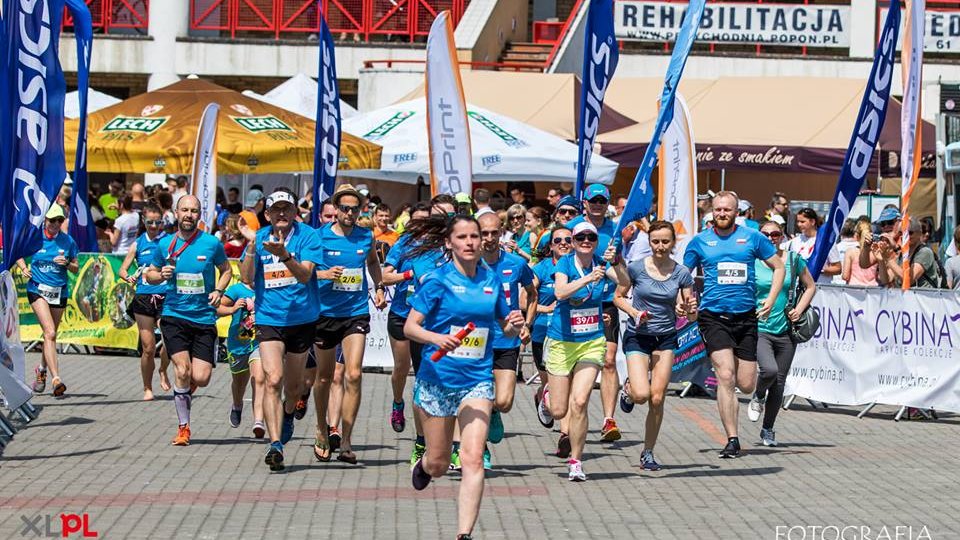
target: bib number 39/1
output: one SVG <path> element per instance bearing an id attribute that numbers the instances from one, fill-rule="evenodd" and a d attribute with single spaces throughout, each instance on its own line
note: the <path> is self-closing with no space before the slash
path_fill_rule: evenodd
<path id="1" fill-rule="evenodd" d="M 62 288 L 41 284 L 37 284 L 39 295 L 43 298 L 50 304 L 59 304 L 61 300 L 61 296 Z"/>
<path id="2" fill-rule="evenodd" d="M 176 278 L 177 294 L 188 295 L 205 294 L 205 289 L 203 275 L 202 273 L 185 273 L 181 272 L 176 274 Z"/>
<path id="3" fill-rule="evenodd" d="M 721 262 L 717 264 L 717 281 L 718 285 L 738 285 L 747 283 L 747 265 L 743 263 L 729 262 Z"/>
<path id="4" fill-rule="evenodd" d="M 591 309 L 574 309 L 570 311 L 570 321 L 571 333 L 576 334 L 583 334 L 599 331 L 600 313 L 598 308 Z"/>
<path id="5" fill-rule="evenodd" d="M 449 357 L 468 359 L 482 359 L 485 355 L 489 329 L 485 328 L 475 328 L 472 332 L 463 339 L 460 346 L 446 355 Z M 462 326 L 452 325 L 450 333 L 455 334 L 462 330 Z"/>
<path id="6" fill-rule="evenodd" d="M 351 292 L 361 291 L 363 283 L 363 268 L 345 268 L 339 278 L 333 282 L 332 289 L 336 291 Z"/>

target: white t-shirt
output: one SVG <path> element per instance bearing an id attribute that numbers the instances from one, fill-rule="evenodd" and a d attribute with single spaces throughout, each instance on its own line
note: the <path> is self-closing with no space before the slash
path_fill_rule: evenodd
<path id="1" fill-rule="evenodd" d="M 841 240 L 835 247 L 840 257 L 841 262 L 844 260 L 845 254 L 848 250 L 859 245 L 857 241 L 853 239 L 848 239 L 846 240 Z M 842 277 L 842 272 L 832 277 L 832 284 L 845 285 L 846 283 Z"/>
<path id="2" fill-rule="evenodd" d="M 798 253 L 807 262 L 814 251 L 817 236 L 808 237 L 802 234 L 799 234 L 786 243 L 785 249 Z M 828 253 L 827 262 L 829 264 L 840 263 L 842 259 L 839 251 L 837 245 L 833 245 Z M 833 276 L 821 275 L 817 281 L 820 284 L 828 284 L 833 283 Z"/>
<path id="3" fill-rule="evenodd" d="M 129 250 L 130 246 L 135 243 L 138 233 L 140 217 L 137 212 L 132 212 L 127 214 L 123 214 L 115 220 L 114 226 L 119 233 L 119 239 L 113 251 L 114 254 L 126 254 Z"/>

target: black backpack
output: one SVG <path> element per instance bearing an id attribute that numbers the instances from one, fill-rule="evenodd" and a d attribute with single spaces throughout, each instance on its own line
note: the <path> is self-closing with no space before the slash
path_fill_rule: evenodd
<path id="1" fill-rule="evenodd" d="M 936 267 L 937 273 L 937 277 L 935 281 L 931 281 L 926 272 L 914 281 L 918 284 L 923 283 L 932 288 L 947 289 L 947 285 L 946 272 L 936 253 L 930 247 L 925 244 L 921 244 L 910 258 L 910 263 L 912 265 L 916 256 L 921 250 L 926 249 L 931 251 Z"/>

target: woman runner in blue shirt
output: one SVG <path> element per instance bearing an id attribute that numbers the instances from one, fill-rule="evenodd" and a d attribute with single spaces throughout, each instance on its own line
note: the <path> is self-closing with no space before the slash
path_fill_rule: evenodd
<path id="1" fill-rule="evenodd" d="M 57 332 L 68 301 L 67 272 L 78 273 L 78 247 L 71 237 L 61 232 L 61 227 L 65 220 L 64 208 L 54 203 L 47 212 L 44 223 L 42 247 L 31 257 L 31 263 L 29 268 L 23 260 L 16 261 L 23 276 L 28 279 L 27 288 L 28 299 L 43 332 L 43 340 L 41 365 L 36 368 L 33 389 L 34 393 L 42 393 L 46 386 L 46 377 L 48 368 L 52 376 L 53 396 L 60 397 L 66 392 L 66 386 L 62 381 L 59 373 L 56 346 Z"/>
<path id="2" fill-rule="evenodd" d="M 410 339 L 424 344 L 423 356 L 414 387 L 414 404 L 420 417 L 426 441 L 426 453 L 413 467 L 412 482 L 415 489 L 424 490 L 432 479 L 443 476 L 449 468 L 455 421 L 460 425 L 462 478 L 458 500 L 459 518 L 458 539 L 469 538 L 476 521 L 482 496 L 484 475 L 482 460 L 494 399 L 492 338 L 494 325 L 499 324 L 506 335 L 517 336 L 526 321 L 519 310 L 510 312 L 499 276 L 480 261 L 480 226 L 473 217 L 457 215 L 448 222 L 445 218 L 433 217 L 423 226 L 418 228 L 420 244 L 410 251 L 413 256 L 445 246 L 452 260 L 424 278 L 412 301 L 404 332 Z M 462 339 L 456 335 L 471 322 L 476 328 Z M 437 361 L 430 359 L 436 351 L 445 355 Z"/>

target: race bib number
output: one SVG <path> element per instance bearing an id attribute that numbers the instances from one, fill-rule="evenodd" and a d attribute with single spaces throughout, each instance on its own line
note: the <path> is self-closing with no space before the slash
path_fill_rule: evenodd
<path id="1" fill-rule="evenodd" d="M 264 285 L 265 289 L 271 289 L 289 286 L 297 283 L 296 279 L 287 267 L 285 263 L 273 263 L 265 264 L 263 272 L 264 276 Z"/>
<path id="2" fill-rule="evenodd" d="M 61 300 L 61 296 L 62 288 L 41 284 L 37 284 L 39 295 L 43 298 L 50 304 L 59 304 Z"/>
<path id="3" fill-rule="evenodd" d="M 415 292 L 415 287 L 412 283 L 407 285 L 406 294 L 406 299 L 408 300 L 414 296 Z"/>
<path id="4" fill-rule="evenodd" d="M 488 328 L 475 328 L 468 336 L 463 339 L 460 346 L 446 355 L 450 357 L 468 359 L 482 359 L 485 355 L 489 330 Z M 450 334 L 456 334 L 464 327 L 453 325 L 451 328 Z"/>
<path id="5" fill-rule="evenodd" d="M 599 330 L 600 318 L 600 311 L 596 308 L 590 309 L 574 309 L 570 311 L 570 321 L 571 333 L 576 334 L 582 334 L 595 332 Z"/>
<path id="6" fill-rule="evenodd" d="M 747 265 L 743 263 L 727 262 L 720 262 L 717 266 L 717 283 L 720 285 L 738 285 L 747 283 Z"/>
<path id="7" fill-rule="evenodd" d="M 203 274 L 201 273 L 176 273 L 176 279 L 177 293 L 184 295 L 204 294 L 205 290 Z"/>
<path id="8" fill-rule="evenodd" d="M 336 279 L 333 283 L 332 289 L 336 291 L 351 292 L 361 291 L 363 283 L 363 268 L 346 268 L 337 280 Z"/>

